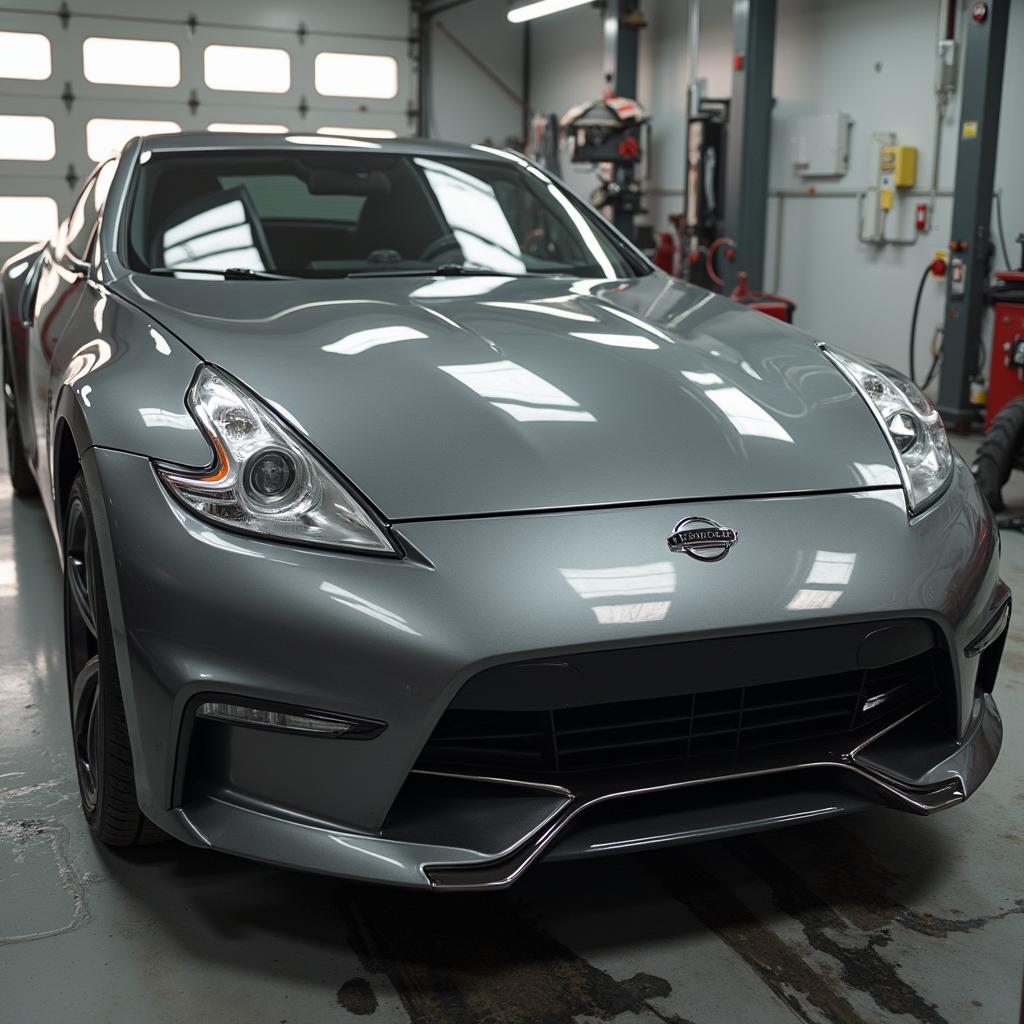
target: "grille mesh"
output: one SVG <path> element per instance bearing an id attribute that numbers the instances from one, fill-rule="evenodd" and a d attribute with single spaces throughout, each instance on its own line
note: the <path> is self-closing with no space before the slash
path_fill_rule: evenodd
<path id="1" fill-rule="evenodd" d="M 447 709 L 423 751 L 416 767 L 551 772 L 591 770 L 711 754 L 722 754 L 780 743 L 793 743 L 849 732 L 877 720 L 891 719 L 897 712 L 924 703 L 937 689 L 931 651 L 881 669 L 861 670 L 820 677 L 658 698 L 538 711 Z"/>

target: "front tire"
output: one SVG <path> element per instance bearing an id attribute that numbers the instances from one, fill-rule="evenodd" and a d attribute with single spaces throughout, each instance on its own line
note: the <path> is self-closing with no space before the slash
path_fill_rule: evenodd
<path id="1" fill-rule="evenodd" d="M 1002 511 L 1005 507 L 1002 496 L 1002 491 L 1024 447 L 1024 397 L 1009 402 L 994 418 L 978 450 L 972 466 L 973 475 L 980 489 L 994 512 Z"/>
<path id="2" fill-rule="evenodd" d="M 96 534 L 84 478 L 80 473 L 72 486 L 64 522 L 64 602 L 65 648 L 74 751 L 83 811 L 92 832 L 101 842 L 113 846 L 131 846 L 165 839 L 165 835 L 142 814 L 137 801 L 132 754 L 113 648 L 111 630 L 96 542 Z"/>
<path id="3" fill-rule="evenodd" d="M 3 396 L 8 468 L 11 484 L 16 495 L 33 496 L 39 493 L 25 454 L 17 414 L 17 406 L 12 373 L 9 365 L 10 361 L 5 350 L 2 354 L 3 362 Z"/>

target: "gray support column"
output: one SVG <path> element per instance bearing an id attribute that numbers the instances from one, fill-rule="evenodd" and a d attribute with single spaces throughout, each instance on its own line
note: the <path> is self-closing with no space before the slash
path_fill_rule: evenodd
<path id="1" fill-rule="evenodd" d="M 635 99 L 637 87 L 638 47 L 638 29 L 635 16 L 639 8 L 639 0 L 607 0 L 604 15 L 604 41 L 605 47 L 604 70 L 606 87 L 616 95 Z M 612 223 L 628 238 L 634 238 L 634 214 L 615 206 Z M 615 173 L 616 181 L 625 192 L 634 180 L 634 168 L 630 166 L 617 166 Z"/>
<path id="2" fill-rule="evenodd" d="M 948 277 L 938 408 L 945 418 L 954 425 L 963 426 L 976 414 L 970 403 L 970 380 L 978 366 L 990 239 L 990 227 L 1008 19 L 1010 0 L 994 0 L 976 5 L 968 20 L 964 44 L 964 73 L 950 246 L 951 269 Z"/>
<path id="3" fill-rule="evenodd" d="M 639 7 L 639 0 L 607 0 L 604 16 L 604 34 L 605 52 L 604 69 L 606 85 L 617 95 L 635 99 L 637 87 L 638 43 L 638 30 L 632 19 Z"/>
<path id="4" fill-rule="evenodd" d="M 736 242 L 736 262 L 721 261 L 720 265 L 725 282 L 724 292 L 731 292 L 738 271 L 746 271 L 750 288 L 757 290 L 763 287 L 764 255 L 765 251 L 773 72 L 776 25 L 776 0 L 733 0 L 733 18 L 734 60 L 726 158 L 726 185 L 725 206 L 726 234 Z"/>

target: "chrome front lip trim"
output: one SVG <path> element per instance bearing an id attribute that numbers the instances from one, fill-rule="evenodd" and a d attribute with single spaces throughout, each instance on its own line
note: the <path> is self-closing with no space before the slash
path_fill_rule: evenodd
<path id="1" fill-rule="evenodd" d="M 878 770 L 855 763 L 855 757 L 877 740 L 928 706 L 929 701 L 860 741 L 847 753 L 835 757 L 761 769 L 694 778 L 653 786 L 630 789 L 592 796 L 575 794 L 566 806 L 522 844 L 511 857 L 499 858 L 469 867 L 438 865 L 423 865 L 423 870 L 432 888 L 439 891 L 484 891 L 508 888 L 540 857 L 574 819 L 583 812 L 607 801 L 747 778 L 763 777 L 813 769 L 846 770 L 871 785 L 886 802 L 895 807 L 923 815 L 928 815 L 962 802 L 967 796 L 962 780 L 956 777 L 935 786 L 917 788 L 890 779 Z"/>

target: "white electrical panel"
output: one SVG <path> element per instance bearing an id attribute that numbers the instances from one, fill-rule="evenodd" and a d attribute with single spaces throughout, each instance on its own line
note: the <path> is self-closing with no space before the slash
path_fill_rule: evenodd
<path id="1" fill-rule="evenodd" d="M 847 174 L 849 163 L 849 141 L 852 119 L 848 114 L 837 112 L 803 116 L 798 119 L 795 133 L 792 139 L 794 164 L 796 173 L 803 177 L 837 177 Z"/>

